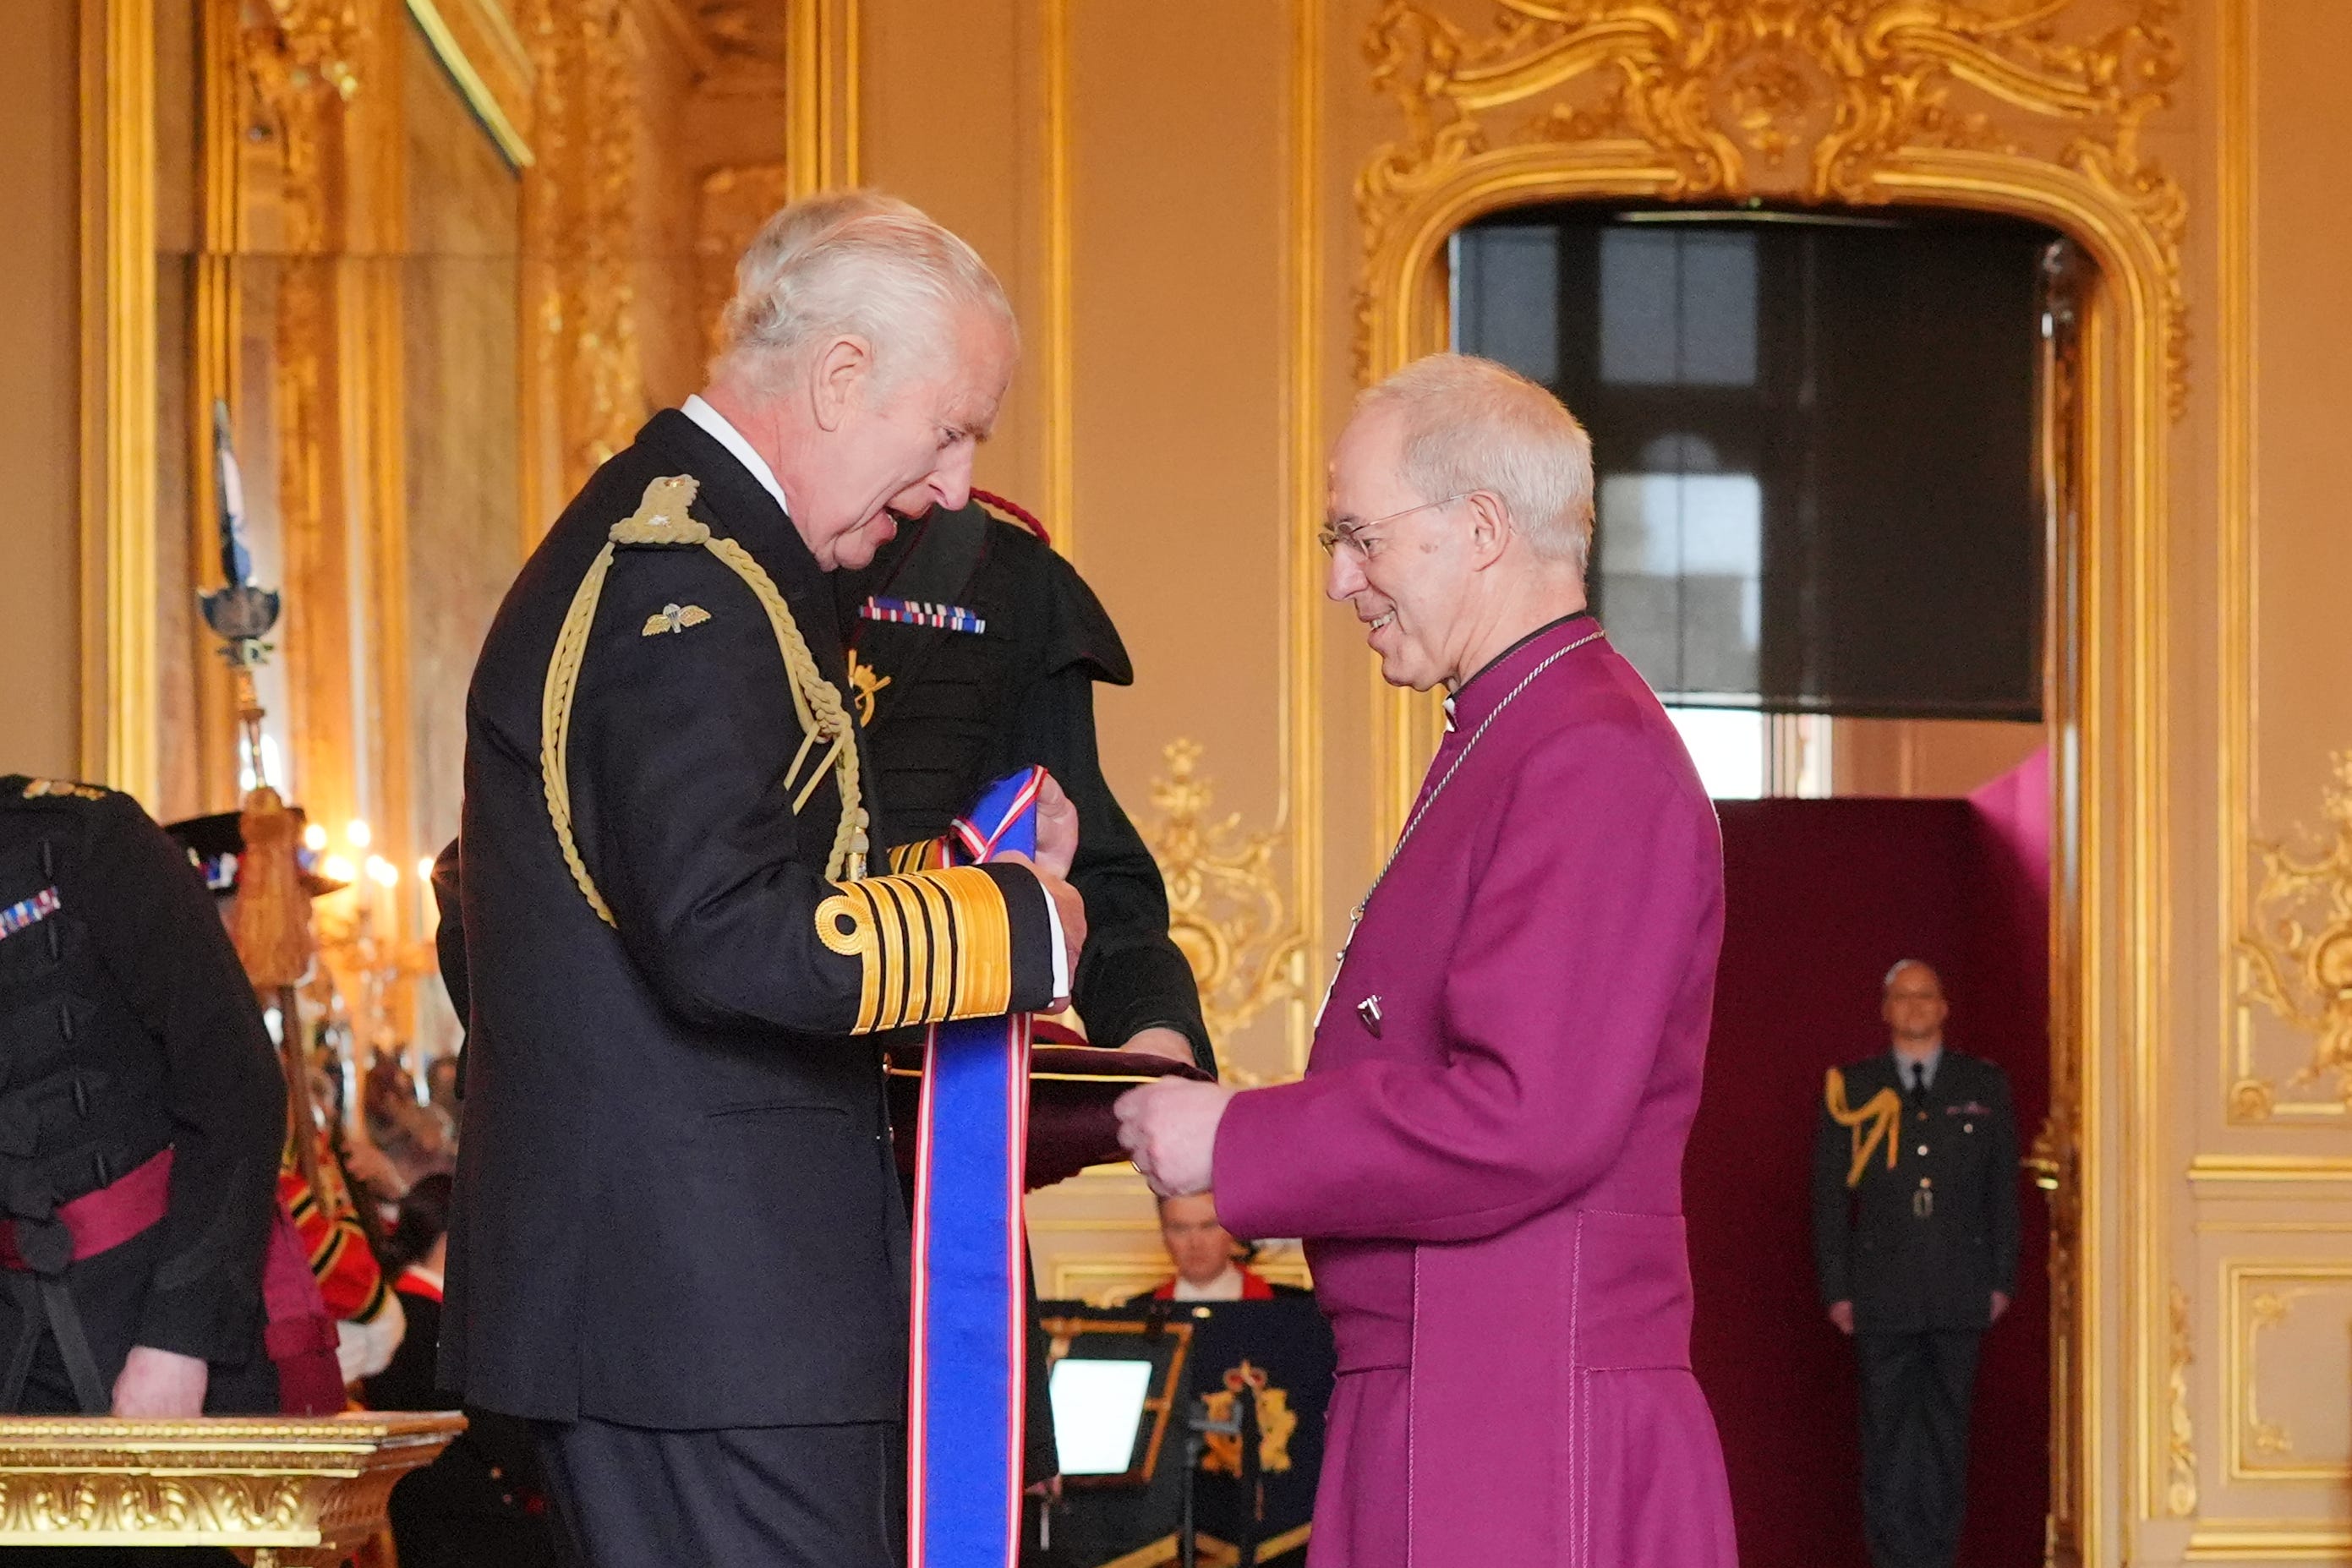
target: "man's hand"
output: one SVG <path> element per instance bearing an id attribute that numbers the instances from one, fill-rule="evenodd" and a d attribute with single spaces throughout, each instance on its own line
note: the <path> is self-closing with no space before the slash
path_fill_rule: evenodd
<path id="1" fill-rule="evenodd" d="M 205 1360 L 147 1346 L 133 1346 L 112 1388 L 111 1415 L 123 1417 L 183 1418 L 202 1416 L 208 1380 L 208 1366 Z"/>
<path id="2" fill-rule="evenodd" d="M 1139 1030 L 1122 1043 L 1118 1049 L 1157 1056 L 1189 1065 L 1194 1064 L 1195 1060 L 1191 1040 L 1179 1030 L 1162 1026 L 1156 1026 Z"/>
<path id="3" fill-rule="evenodd" d="M 1223 1115 L 1234 1092 L 1219 1084 L 1167 1077 L 1129 1091 L 1115 1104 L 1121 1144 L 1155 1193 L 1166 1197 L 1197 1194 L 1210 1189 L 1215 1135 Z"/>
<path id="4" fill-rule="evenodd" d="M 1069 876 L 1079 838 L 1078 810 L 1049 773 L 1044 779 L 1035 805 L 1036 865 L 1065 880 Z"/>
<path id="5" fill-rule="evenodd" d="M 1851 1301 L 1840 1301 L 1830 1305 L 1826 1315 L 1843 1335 L 1850 1337 L 1854 1333 L 1853 1308 Z"/>
<path id="6" fill-rule="evenodd" d="M 2008 1293 L 1995 1290 L 1990 1294 L 1990 1322 L 1997 1322 L 2006 1312 L 2011 1302 L 2011 1298 Z"/>

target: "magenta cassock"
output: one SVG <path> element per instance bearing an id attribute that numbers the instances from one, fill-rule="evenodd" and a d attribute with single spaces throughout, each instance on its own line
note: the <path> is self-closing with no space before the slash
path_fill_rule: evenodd
<path id="1" fill-rule="evenodd" d="M 1246 1238 L 1303 1237 L 1340 1355 L 1310 1552 L 1312 1568 L 1728 1568 L 1737 1561 L 1729 1500 L 1714 1421 L 1689 1368 L 1690 1290 L 1679 1172 L 1699 1092 L 1723 913 L 1720 840 L 1713 809 L 1668 718 L 1635 672 L 1603 639 L 1567 651 L 1595 626 L 1580 616 L 1541 630 L 1465 685 L 1423 797 L 1491 715 L 1495 717 L 1373 895 L 1321 1016 L 1303 1082 L 1240 1093 L 1227 1110 L 1214 1148 L 1217 1207 L 1226 1226 Z"/>

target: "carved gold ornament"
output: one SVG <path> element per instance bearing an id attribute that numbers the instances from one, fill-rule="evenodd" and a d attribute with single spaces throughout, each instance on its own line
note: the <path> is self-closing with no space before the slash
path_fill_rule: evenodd
<path id="1" fill-rule="evenodd" d="M 2236 945 L 2245 965 L 2244 999 L 2261 1004 L 2294 1028 L 2315 1037 L 2311 1058 L 2288 1082 L 2303 1086 L 2332 1075 L 2334 1090 L 2352 1105 L 2352 751 L 2332 758 L 2335 780 L 2324 792 L 2323 815 L 2333 826 L 2333 840 L 2304 855 L 2280 842 L 2255 841 L 2263 873 L 2254 902 L 2253 927 Z M 2272 1085 L 2250 1077 L 2232 1086 L 2232 1114 L 2250 1121 L 2266 1118 L 2275 1103 Z"/>
<path id="2" fill-rule="evenodd" d="M 1202 1395 L 1208 1419 L 1218 1424 L 1233 1420 L 1236 1399 L 1244 1386 L 1254 1391 L 1259 1433 L 1259 1467 L 1265 1473 L 1286 1473 L 1292 1466 L 1287 1446 L 1298 1418 L 1287 1405 L 1287 1391 L 1269 1385 L 1265 1371 L 1244 1359 L 1239 1366 L 1227 1370 L 1223 1376 L 1223 1390 Z M 1203 1471 L 1238 1477 L 1242 1474 L 1240 1433 L 1211 1431 L 1203 1434 L 1206 1450 L 1202 1466 Z"/>
<path id="3" fill-rule="evenodd" d="M 403 1474 L 431 1461 L 465 1424 L 457 1414 L 353 1414 L 325 1418 L 221 1417 L 174 1421 L 0 1416 L 0 1547 L 59 1546 L 69 1532 L 75 1545 L 153 1547 L 210 1545 L 250 1550 L 256 1565 L 337 1564 L 382 1530 L 388 1494 Z"/>
<path id="4" fill-rule="evenodd" d="M 539 157 L 523 181 L 525 265 L 537 384 L 549 389 L 556 404 L 562 491 L 572 492 L 603 462 L 627 444 L 649 411 L 637 339 L 635 218 L 649 183 L 639 156 L 639 79 L 624 23 L 629 0 L 519 0 L 516 18 L 532 60 L 534 144 Z"/>
<path id="5" fill-rule="evenodd" d="M 1752 198 L 1865 206 L 1908 200 L 1952 204 L 1954 186 L 1981 187 L 1985 206 L 2019 211 L 2020 160 L 2066 171 L 2151 237 L 2160 256 L 2174 416 L 2185 397 L 2185 307 L 2179 267 L 2187 210 L 2179 186 L 2144 155 L 2140 133 L 2181 71 L 2173 0 L 1498 0 L 1475 29 L 1444 13 L 1466 7 L 1385 0 L 1365 38 L 1374 85 L 1397 103 L 1406 131 L 1362 169 L 1355 193 L 1369 264 L 1359 311 L 1360 371 L 1396 355 L 1373 350 L 1376 306 L 1465 214 L 1457 210 L 1465 193 L 1479 193 L 1479 209 L 1583 194 L 1730 203 Z"/>
<path id="6" fill-rule="evenodd" d="M 2175 1518 L 2194 1516 L 2200 1500 L 2189 1398 L 2189 1369 L 2194 1361 L 2190 1297 L 2177 1281 L 2171 1285 L 2169 1299 L 2170 1328 L 2168 1385 L 2169 1406 L 2168 1438 L 2168 1479 L 2166 1494 L 2168 1511 Z"/>
<path id="7" fill-rule="evenodd" d="M 1267 1007 L 1303 995 L 1305 936 L 1286 904 L 1273 864 L 1279 831 L 1243 833 L 1237 813 L 1212 821 L 1213 780 L 1197 773 L 1202 748 L 1196 741 L 1180 737 L 1164 747 L 1165 774 L 1150 785 L 1150 797 L 1163 817 L 1146 837 L 1168 887 L 1171 937 L 1188 960 L 1199 986 L 1206 1027 L 1213 1040 L 1223 1040 Z"/>

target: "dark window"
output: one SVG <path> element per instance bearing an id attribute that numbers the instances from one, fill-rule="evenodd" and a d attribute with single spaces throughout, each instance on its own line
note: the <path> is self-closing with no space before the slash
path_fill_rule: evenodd
<path id="1" fill-rule="evenodd" d="M 1454 242 L 1455 342 L 1464 350 L 1497 359 L 1551 387 L 1590 428 L 1597 455 L 1593 602 L 1616 643 L 1670 702 L 1855 716 L 2039 719 L 2046 517 L 2036 465 L 2043 259 L 2057 236 L 2027 223 L 1958 216 L 1643 212 L 1580 205 L 1512 212 L 1464 231 Z"/>

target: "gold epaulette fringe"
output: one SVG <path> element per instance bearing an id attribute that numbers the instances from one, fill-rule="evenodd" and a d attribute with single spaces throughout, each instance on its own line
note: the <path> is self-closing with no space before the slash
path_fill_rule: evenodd
<path id="1" fill-rule="evenodd" d="M 616 922 L 589 874 L 574 838 L 568 782 L 569 727 L 576 686 L 604 582 L 618 547 L 700 547 L 715 556 L 747 584 L 768 615 L 785 666 L 790 694 L 804 737 L 782 787 L 792 791 L 813 748 L 824 743 L 819 763 L 791 800 L 797 815 L 828 771 L 835 777 L 842 808 L 824 875 L 834 881 L 863 877 L 868 841 L 853 726 L 837 691 L 822 674 L 780 591 L 760 564 L 733 539 L 713 537 L 707 526 L 687 515 L 699 485 L 690 475 L 659 477 L 648 484 L 636 512 L 614 526 L 575 593 L 561 629 L 543 685 L 541 766 L 544 798 L 569 870 L 596 915 L 609 925 Z"/>
<path id="2" fill-rule="evenodd" d="M 1896 1166 L 1903 1100 L 1894 1089 L 1884 1087 L 1859 1108 L 1849 1108 L 1845 1079 L 1841 1069 L 1829 1068 L 1825 1083 L 1825 1106 L 1832 1118 L 1850 1130 L 1853 1152 L 1845 1185 L 1850 1188 L 1857 1186 L 1873 1155 L 1883 1142 L 1888 1169 Z"/>

